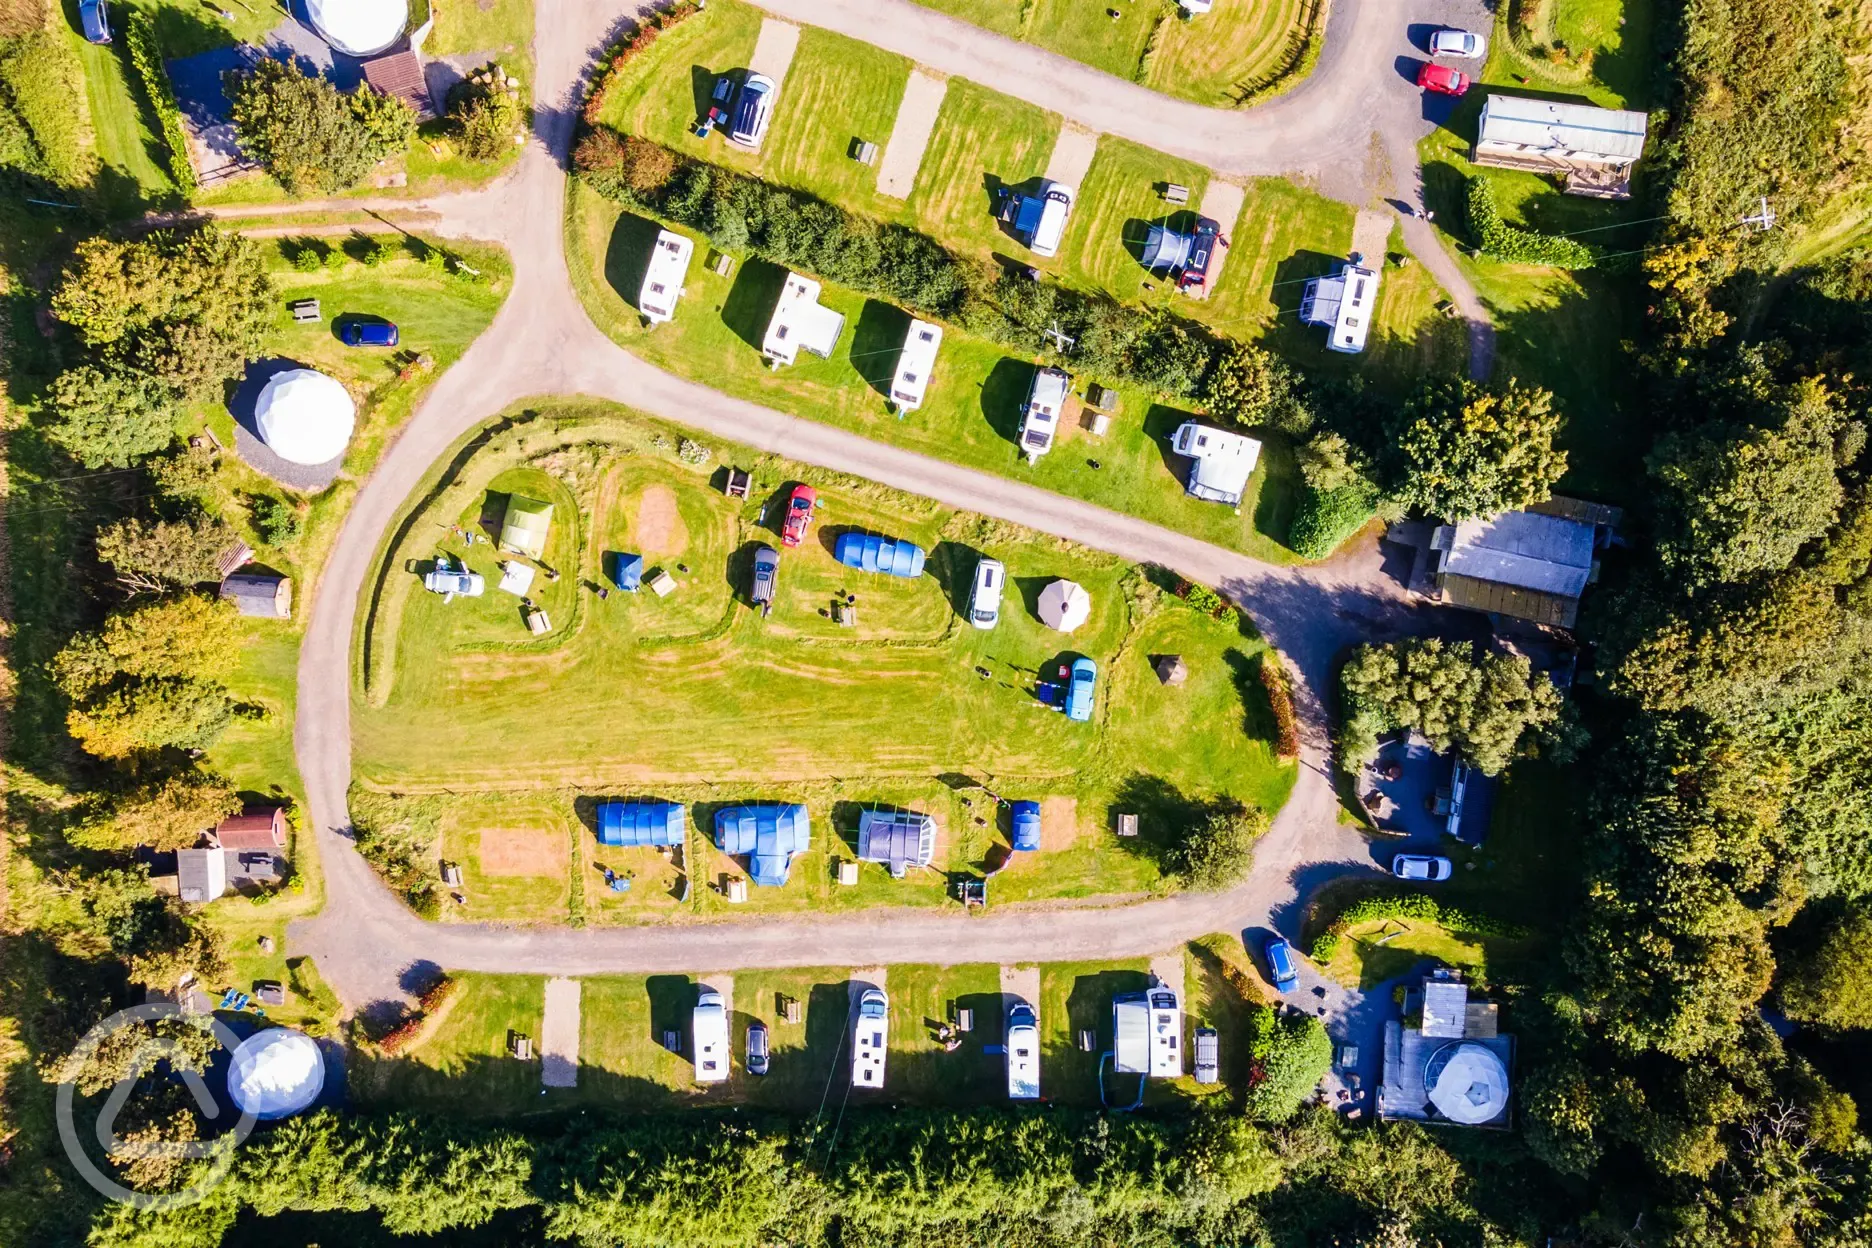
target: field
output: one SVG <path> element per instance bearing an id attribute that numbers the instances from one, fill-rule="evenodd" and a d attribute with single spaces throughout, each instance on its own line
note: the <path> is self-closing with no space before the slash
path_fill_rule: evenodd
<path id="1" fill-rule="evenodd" d="M 594 922 L 945 901 L 950 873 L 976 874 L 1006 856 L 1007 831 L 982 785 L 1009 796 L 1057 797 L 1058 844 L 995 877 L 993 900 L 1144 893 L 1162 886 L 1157 849 L 1196 804 L 1222 795 L 1276 810 L 1294 774 L 1269 756 L 1270 716 L 1254 670 L 1265 647 L 1243 622 L 1202 617 L 1111 558 L 890 491 L 721 447 L 696 466 L 682 463 L 665 428 L 600 409 L 569 409 L 497 434 L 430 493 L 387 556 L 365 632 L 364 691 L 353 713 L 357 781 L 390 802 L 380 818 L 411 825 L 480 872 L 461 917 Z M 742 868 L 706 845 L 718 805 L 753 800 L 804 801 L 815 823 L 813 851 L 795 859 L 790 882 L 731 906 L 718 887 Z M 555 516 L 543 564 L 562 573 L 532 591 L 555 625 L 544 638 L 525 633 L 518 598 L 498 591 L 490 541 L 467 547 L 456 533 L 495 531 L 512 493 L 552 502 Z M 649 794 L 693 804 L 689 901 L 666 862 L 652 851 L 589 849 L 595 798 Z M 857 813 L 877 805 L 925 810 L 940 824 L 936 868 L 899 882 L 867 863 L 855 888 L 834 883 L 833 860 L 854 857 Z M 805 545 L 785 553 L 774 612 L 765 620 L 744 605 L 751 547 L 769 541 L 789 480 L 820 487 L 821 515 Z M 493 879 L 481 837 L 521 828 L 573 829 L 578 869 L 566 891 L 561 870 Z M 830 557 L 836 534 L 855 529 L 916 540 L 930 552 L 927 575 L 911 581 L 850 572 Z M 1073 725 L 1036 702 L 1033 683 L 1080 653 L 1102 665 L 1094 723 Z M 998 628 L 973 630 L 958 615 L 982 553 L 1005 560 L 1011 582 Z M 1042 587 L 1062 575 L 1087 587 L 1093 614 L 1070 638 L 1043 628 L 1032 613 Z M 449 602 L 419 591 L 413 574 L 444 549 L 487 577 L 488 594 Z M 674 595 L 597 593 L 617 552 L 640 553 L 679 583 Z M 754 468 L 753 501 L 729 501 L 715 487 L 721 460 Z M 1148 662 L 1159 653 L 1182 653 L 1193 674 L 1185 687 L 1161 688 Z M 1111 835 L 1113 811 L 1141 812 L 1147 835 L 1130 844 Z M 857 625 L 834 624 L 832 606 L 853 594 Z M 622 895 L 604 887 L 602 867 L 634 881 Z"/>
<path id="2" fill-rule="evenodd" d="M 1653 53 L 1655 16 L 1653 0 L 1542 0 L 1529 6 L 1538 16 L 1542 34 L 1529 42 L 1538 50 L 1563 46 L 1566 55 L 1558 58 L 1525 50 L 1509 38 L 1507 4 L 1498 8 L 1491 54 L 1481 82 L 1517 89 L 1572 93 L 1605 107 L 1645 110 L 1654 105 L 1658 82 Z"/>
<path id="3" fill-rule="evenodd" d="M 890 1002 L 888 1079 L 883 1094 L 848 1089 L 850 981 L 863 977 L 843 967 L 741 972 L 732 975 L 603 975 L 582 980 L 578 1085 L 540 1095 L 538 1059 L 521 1063 L 507 1054 L 509 1029 L 538 1038 L 545 982 L 538 977 L 464 974 L 462 992 L 424 1041 L 405 1057 L 373 1060 L 354 1080 L 354 1092 L 367 1102 L 428 1107 L 480 1117 L 503 1117 L 579 1105 L 648 1110 L 731 1105 L 834 1114 L 842 1104 L 980 1105 L 1005 1103 L 1005 1059 L 985 1050 L 1002 1042 L 1003 968 L 986 963 L 949 966 L 894 965 L 884 969 L 883 984 Z M 1145 961 L 1038 966 L 1043 1095 L 1050 1104 L 1097 1106 L 1099 1052 L 1110 1046 L 1112 993 L 1141 989 L 1147 981 Z M 1220 1097 L 1233 1102 L 1246 1076 L 1246 1043 L 1238 1039 L 1261 993 L 1235 969 L 1246 961 L 1236 938 L 1213 935 L 1167 956 L 1186 963 L 1186 1034 L 1197 1025 L 1214 1025 L 1220 1033 L 1223 1083 L 1203 1088 L 1190 1078 L 1150 1084 L 1146 1104 L 1167 1106 Z M 731 1075 L 721 1085 L 696 1085 L 689 1038 L 691 1011 L 703 984 L 722 992 L 730 1009 Z M 749 1076 L 743 1063 L 748 1025 L 757 1018 L 769 1028 L 770 1072 Z M 958 1008 L 973 1011 L 973 1029 L 952 1052 L 937 1041 L 937 1026 L 955 1020 Z M 788 1024 L 781 1009 L 787 998 L 798 1003 L 799 1021 Z M 1079 1051 L 1078 1031 L 1095 1033 L 1094 1052 Z M 679 1034 L 678 1052 L 663 1045 L 667 1032 Z"/>
<path id="4" fill-rule="evenodd" d="M 1352 925 L 1342 938 L 1332 958 L 1321 969 L 1325 975 L 1347 986 L 1366 990 L 1408 971 L 1422 961 L 1431 960 L 1459 969 L 1474 982 L 1484 985 L 1502 980 L 1503 970 L 1525 955 L 1530 942 L 1453 933 L 1435 923 L 1420 920 L 1382 919 Z"/>
<path id="5" fill-rule="evenodd" d="M 1304 52 L 1319 11 L 1307 0 L 1275 0 L 1266 4 L 1240 0 L 1218 0 L 1210 14 L 1188 19 L 1169 0 L 1135 0 L 1118 7 L 1115 21 L 1104 7 L 1064 0 L 918 0 L 928 6 L 1002 35 L 1023 40 L 1172 96 L 1219 107 L 1238 105 L 1266 90 L 1290 70 L 1302 75 L 1312 62 Z"/>

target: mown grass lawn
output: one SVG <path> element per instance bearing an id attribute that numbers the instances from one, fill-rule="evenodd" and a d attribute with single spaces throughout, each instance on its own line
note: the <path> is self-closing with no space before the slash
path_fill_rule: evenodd
<path id="1" fill-rule="evenodd" d="M 1061 253 L 1049 266 L 1058 268 L 1073 283 L 1108 292 L 1125 301 L 1167 301 L 1169 283 L 1161 276 L 1147 272 L 1140 263 L 1150 224 L 1191 225 L 1208 182 L 1208 171 L 1191 162 L 1178 160 L 1122 139 L 1105 136 L 1099 140 L 1097 154 L 1076 196 Z M 1166 183 L 1179 183 L 1189 188 L 1189 209 L 1174 209 L 1164 201 L 1161 192 Z M 1222 223 L 1226 233 L 1235 223 Z"/>
<path id="2" fill-rule="evenodd" d="M 1582 97 L 1599 106 L 1646 111 L 1656 102 L 1659 79 L 1653 52 L 1656 19 L 1654 0 L 1549 0 L 1553 41 L 1564 46 L 1572 59 L 1560 62 L 1522 52 L 1509 38 L 1507 5 L 1497 11 L 1490 57 L 1480 81 L 1513 90 L 1562 93 Z"/>
<path id="3" fill-rule="evenodd" d="M 475 0 L 471 3 L 431 0 L 436 24 L 424 44 L 424 55 L 433 58 L 484 54 L 499 62 L 508 73 L 521 76 L 526 86 L 531 89 L 532 61 L 531 46 L 534 34 L 534 6 L 532 0 Z M 437 100 L 438 110 L 446 106 L 446 100 Z"/>
<path id="4" fill-rule="evenodd" d="M 861 141 L 876 143 L 882 160 L 912 66 L 907 59 L 818 28 L 806 27 L 782 87 L 781 99 L 762 153 L 763 177 L 802 189 L 872 216 L 893 214 L 901 203 L 876 193 L 877 168 L 854 159 L 854 146 Z"/>
<path id="5" fill-rule="evenodd" d="M 177 189 L 167 170 L 168 149 L 157 123 L 143 100 L 142 89 L 128 63 L 124 40 L 103 46 L 90 44 L 73 32 L 68 35 L 84 72 L 86 96 L 100 169 L 98 187 L 112 215 L 131 215 L 138 211 L 176 202 Z"/>
<path id="6" fill-rule="evenodd" d="M 909 202 L 913 225 L 957 251 L 979 255 L 1012 254 L 1017 246 L 994 218 L 998 189 L 1024 184 L 1043 175 L 1062 124 L 1060 116 L 963 80 L 951 78 Z"/>
<path id="7" fill-rule="evenodd" d="M 542 1109 L 540 1047 L 544 1002 L 544 980 L 537 976 L 463 972 L 455 976 L 461 986 L 423 1041 L 408 1053 L 394 1057 L 357 1057 L 350 1066 L 349 1091 L 359 1101 L 429 1109 L 468 1118 L 503 1118 Z M 511 1055 L 507 1038 L 515 1030 L 533 1038 L 534 1058 L 522 1062 Z"/>
<path id="8" fill-rule="evenodd" d="M 1341 938 L 1332 958 L 1321 969 L 1325 975 L 1346 986 L 1368 990 L 1426 960 L 1462 970 L 1470 980 L 1484 985 L 1499 981 L 1530 953 L 1531 942 L 1453 932 L 1435 923 L 1414 919 L 1382 919 L 1353 925 Z"/>
<path id="9" fill-rule="evenodd" d="M 947 903 L 947 873 L 977 874 L 1007 856 L 1007 830 L 989 795 L 1062 798 L 1048 850 L 996 877 L 991 900 L 1147 892 L 1161 885 L 1155 847 L 1190 818 L 1192 804 L 1223 796 L 1277 810 L 1294 776 L 1268 754 L 1273 729 L 1255 670 L 1266 648 L 1242 622 L 1201 616 L 1111 558 L 891 491 L 717 446 L 716 457 L 755 470 L 753 501 L 733 502 L 710 487 L 718 464 L 681 465 L 662 425 L 571 410 L 550 414 L 552 436 L 538 441 L 524 428 L 462 469 L 388 554 L 366 635 L 367 693 L 353 712 L 359 782 L 431 806 L 448 789 L 435 834 L 459 853 L 487 853 L 483 837 L 549 821 L 515 812 L 519 789 L 531 790 L 589 843 L 594 798 L 648 794 L 691 804 L 689 915 Z M 579 921 L 634 922 L 668 909 L 677 881 L 654 853 L 593 848 L 554 870 L 579 872 L 569 896 L 542 878 L 504 910 L 505 884 L 474 891 L 463 918 L 547 919 L 563 895 Z M 719 805 L 758 800 L 806 802 L 814 819 L 814 851 L 796 858 L 786 887 L 753 888 L 748 903 L 732 906 L 713 888 L 746 868 L 707 846 Z M 518 492 L 555 504 L 545 562 L 563 575 L 535 586 L 556 627 L 545 639 L 525 633 L 517 599 L 498 591 L 491 542 L 466 548 L 449 527 L 497 532 L 508 495 Z M 939 822 L 937 868 L 899 881 L 866 864 L 855 888 L 835 883 L 834 860 L 855 856 L 858 814 L 869 805 L 924 810 Z M 820 520 L 804 545 L 784 553 L 775 611 L 764 620 L 744 605 L 751 547 L 770 542 L 789 480 L 812 480 L 821 490 Z M 851 572 L 830 557 L 834 536 L 851 528 L 916 540 L 930 553 L 926 574 L 912 581 Z M 1072 724 L 1037 704 L 1032 683 L 1081 653 L 1103 665 L 1094 723 Z M 489 580 L 486 596 L 447 603 L 416 588 L 412 572 L 439 548 L 453 551 Z M 1011 580 L 997 629 L 973 630 L 958 615 L 982 553 L 1004 560 Z M 1093 614 L 1070 638 L 1043 628 L 1033 614 L 1041 588 L 1062 575 L 1087 587 Z M 640 553 L 679 582 L 675 595 L 594 593 L 616 552 Z M 1148 664 L 1156 653 L 1182 653 L 1193 674 L 1184 687 L 1162 688 Z M 1110 833 L 1117 808 L 1141 814 L 1146 836 L 1122 843 Z M 854 594 L 859 624 L 847 630 L 831 621 L 833 602 Z M 635 879 L 622 896 L 602 887 L 600 865 Z M 494 788 L 509 796 L 490 802 L 459 794 Z"/>

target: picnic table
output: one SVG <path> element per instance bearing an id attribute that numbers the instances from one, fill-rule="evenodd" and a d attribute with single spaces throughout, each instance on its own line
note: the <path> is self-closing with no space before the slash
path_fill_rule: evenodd
<path id="1" fill-rule="evenodd" d="M 748 498 L 751 491 L 751 473 L 736 467 L 729 467 L 724 493 L 731 497 Z"/>
<path id="2" fill-rule="evenodd" d="M 320 301 L 314 297 L 289 302 L 289 309 L 296 323 L 316 323 L 322 319 Z"/>

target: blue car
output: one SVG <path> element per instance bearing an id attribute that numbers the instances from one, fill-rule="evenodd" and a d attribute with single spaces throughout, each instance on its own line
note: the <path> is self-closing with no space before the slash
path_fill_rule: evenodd
<path id="1" fill-rule="evenodd" d="M 400 340 L 398 327 L 392 322 L 350 322 L 342 329 L 342 339 L 347 345 L 355 347 L 378 347 L 385 348 L 396 347 Z"/>
<path id="2" fill-rule="evenodd" d="M 1297 972 L 1291 947 L 1282 937 L 1270 937 L 1264 947 L 1264 954 L 1270 976 L 1277 990 L 1284 993 L 1292 990 L 1297 984 Z"/>
<path id="3" fill-rule="evenodd" d="M 1066 700 L 1066 710 L 1069 720 L 1076 722 L 1090 721 L 1092 715 L 1094 687 L 1096 679 L 1096 665 L 1091 659 L 1082 657 L 1073 662 Z"/>
<path id="4" fill-rule="evenodd" d="M 1031 800 L 1020 800 L 1011 802 L 1012 847 L 1016 851 L 1038 851 L 1041 844 L 1041 816 L 1039 803 Z"/>
<path id="5" fill-rule="evenodd" d="M 83 35 L 87 41 L 94 44 L 104 45 L 112 43 L 105 0 L 80 0 L 79 13 Z"/>

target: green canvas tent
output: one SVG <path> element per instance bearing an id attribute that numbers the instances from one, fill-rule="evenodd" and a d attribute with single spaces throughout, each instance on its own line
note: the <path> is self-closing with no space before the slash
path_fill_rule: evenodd
<path id="1" fill-rule="evenodd" d="M 515 494 L 509 497 L 500 536 L 500 548 L 536 559 L 543 558 L 552 512 L 552 504 Z"/>

